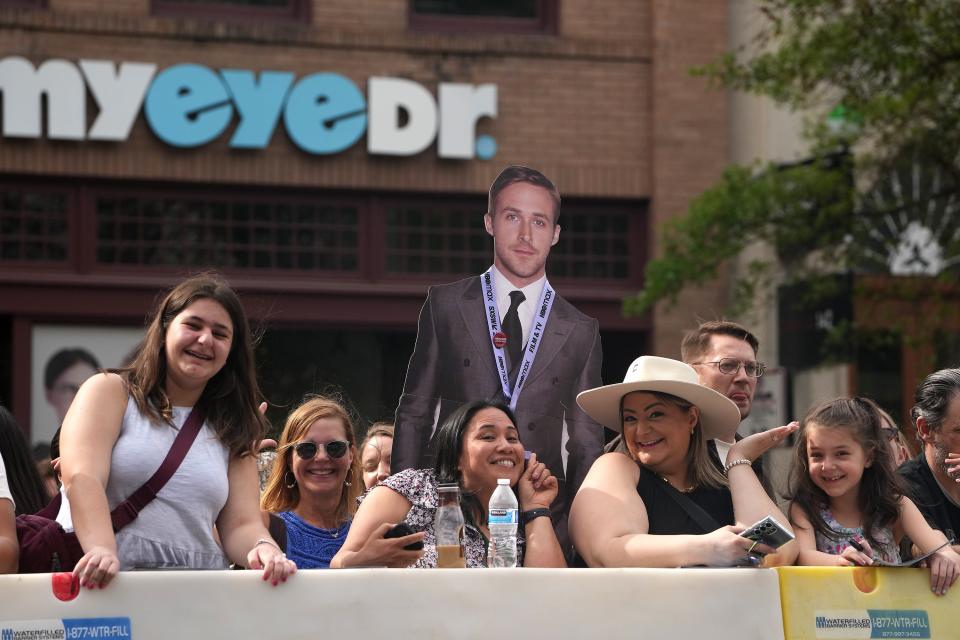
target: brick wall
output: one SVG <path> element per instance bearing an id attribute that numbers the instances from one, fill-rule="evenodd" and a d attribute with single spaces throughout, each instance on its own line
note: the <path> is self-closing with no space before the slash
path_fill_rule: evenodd
<path id="1" fill-rule="evenodd" d="M 589 3 L 560 0 L 559 35 L 439 34 L 408 31 L 407 0 L 314 0 L 309 24 L 210 21 L 150 16 L 149 0 L 50 0 L 47 11 L 0 10 L 0 56 L 22 54 L 37 63 L 53 57 L 148 61 L 163 67 L 187 61 L 211 67 L 289 70 L 299 75 L 331 70 L 349 77 L 363 89 L 372 74 L 411 78 L 433 90 L 439 81 L 492 82 L 499 86 L 499 118 L 480 123 L 479 133 L 495 136 L 500 150 L 492 161 L 439 160 L 434 147 L 410 159 L 368 156 L 363 139 L 345 153 L 323 157 L 303 153 L 289 141 L 280 124 L 267 150 L 240 151 L 227 148 L 232 127 L 210 145 L 187 151 L 162 144 L 139 117 L 127 143 L 77 143 L 0 139 L 0 173 L 81 176 L 208 183 L 483 193 L 501 166 L 520 162 L 538 167 L 555 180 L 564 196 L 651 199 L 652 233 L 664 221 L 684 211 L 688 202 L 717 179 L 728 158 L 727 96 L 707 89 L 705 81 L 690 77 L 688 68 L 719 56 L 727 40 L 727 3 L 714 0 L 598 0 Z M 721 285 L 683 296 L 680 306 L 655 313 L 654 353 L 676 355 L 680 334 L 700 315 L 712 317 L 721 311 L 725 288 Z M 657 254 L 655 235 L 651 234 L 650 254 Z M 96 109 L 90 100 L 88 118 L 92 122 Z"/>
<path id="2" fill-rule="evenodd" d="M 653 45 L 652 98 L 653 145 L 651 150 L 652 184 L 651 219 L 653 223 L 651 255 L 661 255 L 655 238 L 663 222 L 684 212 L 689 202 L 718 179 L 729 159 L 728 112 L 726 94 L 708 89 L 707 81 L 689 76 L 689 68 L 716 59 L 724 50 L 727 40 L 727 3 L 704 0 L 677 2 L 670 0 L 654 0 L 652 12 Z M 696 324 L 698 318 L 711 319 L 721 316 L 726 297 L 725 277 L 716 285 L 684 292 L 675 307 L 668 309 L 662 304 L 654 314 L 653 350 L 658 355 L 679 357 L 679 347 L 683 332 Z"/>

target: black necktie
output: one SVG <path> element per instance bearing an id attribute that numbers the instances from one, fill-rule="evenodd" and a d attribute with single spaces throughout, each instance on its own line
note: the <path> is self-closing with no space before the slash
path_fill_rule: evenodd
<path id="1" fill-rule="evenodd" d="M 522 327 L 518 313 L 518 307 L 525 299 L 524 294 L 519 290 L 510 291 L 511 304 L 507 312 L 502 319 L 502 327 L 507 336 L 507 349 L 511 364 L 510 377 L 512 382 L 515 378 L 516 374 L 523 350 L 523 340 Z"/>

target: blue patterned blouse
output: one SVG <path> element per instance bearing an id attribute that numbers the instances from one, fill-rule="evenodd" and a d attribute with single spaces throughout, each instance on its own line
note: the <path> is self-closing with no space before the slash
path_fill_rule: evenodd
<path id="1" fill-rule="evenodd" d="M 342 546 L 353 520 L 349 520 L 336 529 L 325 529 L 316 527 L 308 523 L 293 512 L 282 512 L 277 515 L 286 523 L 287 535 L 286 553 L 288 558 L 294 561 L 299 569 L 329 568 L 330 562 Z"/>

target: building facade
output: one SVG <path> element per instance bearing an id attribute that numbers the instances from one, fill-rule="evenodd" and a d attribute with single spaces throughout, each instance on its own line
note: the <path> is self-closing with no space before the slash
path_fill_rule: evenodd
<path id="1" fill-rule="evenodd" d="M 48 438 L 57 425 L 44 401 L 43 368 L 57 349 L 101 345 L 101 366 L 118 366 L 134 343 L 157 293 L 187 274 L 213 267 L 230 278 L 262 333 L 257 359 L 276 423 L 305 392 L 341 389 L 366 419 L 390 418 L 401 388 L 426 287 L 482 271 L 489 265 L 492 245 L 482 226 L 488 185 L 504 165 L 533 165 L 555 181 L 564 197 L 559 241 L 547 270 L 558 291 L 600 322 L 605 351 L 604 381 L 620 379 L 627 363 L 642 352 L 678 356 L 680 334 L 700 317 L 722 313 L 725 284 L 685 294 L 673 309 L 633 319 L 621 315 L 621 299 L 643 287 L 643 264 L 658 252 L 657 229 L 717 178 L 729 158 L 727 99 L 688 70 L 717 57 L 727 45 L 727 3 L 632 0 L 493 2 L 434 2 L 419 0 L 214 0 L 199 2 L 155 0 L 9 0 L 0 2 L 0 397 L 37 441 Z"/>

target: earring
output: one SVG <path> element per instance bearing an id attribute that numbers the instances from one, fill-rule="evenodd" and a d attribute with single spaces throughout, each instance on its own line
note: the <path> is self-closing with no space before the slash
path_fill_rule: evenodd
<path id="1" fill-rule="evenodd" d="M 287 471 L 284 476 L 284 480 L 286 488 L 293 488 L 297 486 L 297 482 L 295 477 L 291 471 Z"/>
<path id="2" fill-rule="evenodd" d="M 352 486 L 352 484 L 349 479 L 345 479 L 344 481 L 344 485 L 348 487 Z"/>

